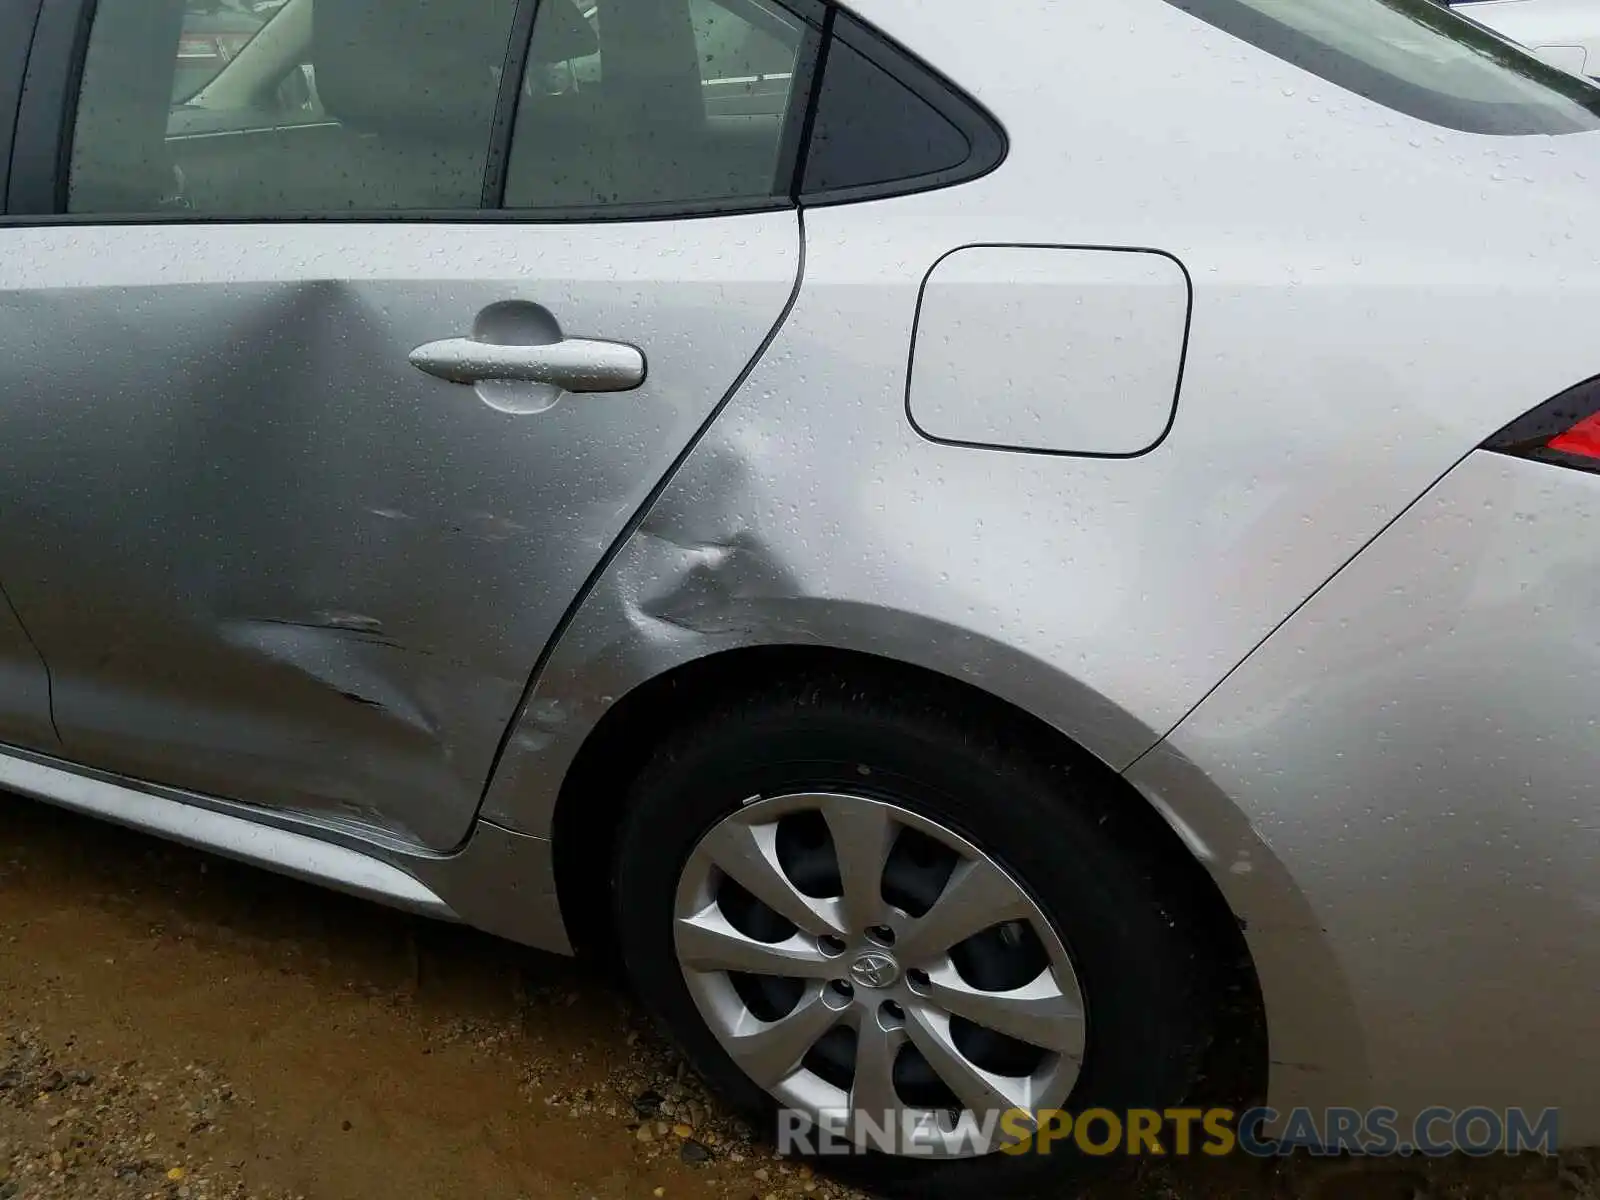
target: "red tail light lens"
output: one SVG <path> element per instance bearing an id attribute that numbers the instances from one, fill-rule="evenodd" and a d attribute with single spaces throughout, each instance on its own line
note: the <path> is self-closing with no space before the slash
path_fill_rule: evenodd
<path id="1" fill-rule="evenodd" d="M 1596 413 L 1581 421 L 1566 432 L 1548 442 L 1549 450 L 1600 460 L 1600 413 Z"/>
<path id="2" fill-rule="evenodd" d="M 1484 443 L 1483 449 L 1600 474 L 1600 378 L 1595 378 L 1570 389 L 1514 421 Z"/>

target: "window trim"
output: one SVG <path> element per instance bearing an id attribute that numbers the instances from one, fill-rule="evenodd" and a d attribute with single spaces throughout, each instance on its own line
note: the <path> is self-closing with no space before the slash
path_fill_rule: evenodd
<path id="1" fill-rule="evenodd" d="M 783 198 L 786 207 L 798 208 L 799 181 L 803 173 L 820 83 L 836 9 L 822 0 L 801 0 L 804 10 L 789 0 L 781 4 L 803 23 L 805 32 L 791 83 L 791 101 L 780 139 L 775 181 L 786 181 Z"/>
<path id="2" fill-rule="evenodd" d="M 541 0 L 516 0 L 494 113 L 490 126 L 489 143 L 480 195 L 479 210 L 496 211 L 503 209 L 514 130 L 522 96 L 522 89 L 527 63 L 532 47 L 533 29 Z"/>
<path id="3" fill-rule="evenodd" d="M 79 214 L 56 213 L 0 215 L 0 227 L 60 227 L 206 225 L 210 226 L 339 224 L 346 225 L 384 225 L 402 223 L 445 225 L 489 225 L 500 224 L 549 225 L 681 220 L 795 210 L 795 203 L 785 195 L 768 199 L 618 204 L 590 207 L 485 210 L 481 209 L 342 210 L 337 212 L 214 213 L 187 211 L 139 213 Z"/>
<path id="4" fill-rule="evenodd" d="M 88 38 L 97 0 L 43 0 L 30 48 L 17 115 L 6 204 L 8 222 L 18 216 L 38 218 L 55 215 L 65 209 L 65 182 L 70 153 L 70 134 Z"/>
<path id="5" fill-rule="evenodd" d="M 6 212 L 9 178 L 16 121 L 23 91 L 26 67 L 40 9 L 40 0 L 12 0 L 11 4 L 0 5 L 0 213 Z"/>

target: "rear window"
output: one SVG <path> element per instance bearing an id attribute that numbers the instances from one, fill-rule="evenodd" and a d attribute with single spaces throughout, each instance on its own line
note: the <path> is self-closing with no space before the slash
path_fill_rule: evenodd
<path id="1" fill-rule="evenodd" d="M 1168 0 L 1177 7 L 1349 91 L 1419 119 L 1468 132 L 1503 135 L 1560 134 L 1600 129 L 1600 89 L 1546 64 L 1496 34 L 1453 13 L 1435 0 Z"/>

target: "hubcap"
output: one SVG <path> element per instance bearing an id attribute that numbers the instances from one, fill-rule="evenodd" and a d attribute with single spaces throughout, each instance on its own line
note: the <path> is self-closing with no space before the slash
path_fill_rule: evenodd
<path id="1" fill-rule="evenodd" d="M 1062 1107 L 1076 1081 L 1086 1040 L 1081 990 L 1063 943 L 1035 903 L 1004 868 L 952 830 L 899 806 L 860 796 L 808 793 L 752 800 L 708 831 L 686 862 L 676 894 L 674 932 L 679 965 L 698 1010 L 723 1047 L 749 1078 L 826 1134 L 891 1153 L 960 1157 L 985 1154 L 1027 1134 L 1039 1110 Z"/>

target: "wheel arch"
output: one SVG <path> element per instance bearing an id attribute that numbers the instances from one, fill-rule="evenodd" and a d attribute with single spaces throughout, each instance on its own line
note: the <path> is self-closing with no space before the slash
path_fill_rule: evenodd
<path id="1" fill-rule="evenodd" d="M 614 701 L 584 739 L 562 781 L 550 823 L 557 897 L 570 940 L 577 953 L 602 962 L 611 962 L 611 866 L 628 784 L 671 730 L 695 714 L 779 679 L 844 678 L 872 684 L 941 692 L 974 713 L 974 719 L 1003 724 L 1040 757 L 1091 773 L 1122 800 L 1123 836 L 1142 838 L 1157 850 L 1171 886 L 1189 902 L 1204 907 L 1229 998 L 1208 1082 L 1220 1103 L 1255 1102 L 1265 1097 L 1267 1082 L 1267 1026 L 1260 981 L 1240 922 L 1224 895 L 1160 806 L 1151 803 L 1110 765 L 1030 712 L 972 683 L 927 667 L 867 652 L 810 645 L 743 646 L 692 659 L 647 679 Z"/>

